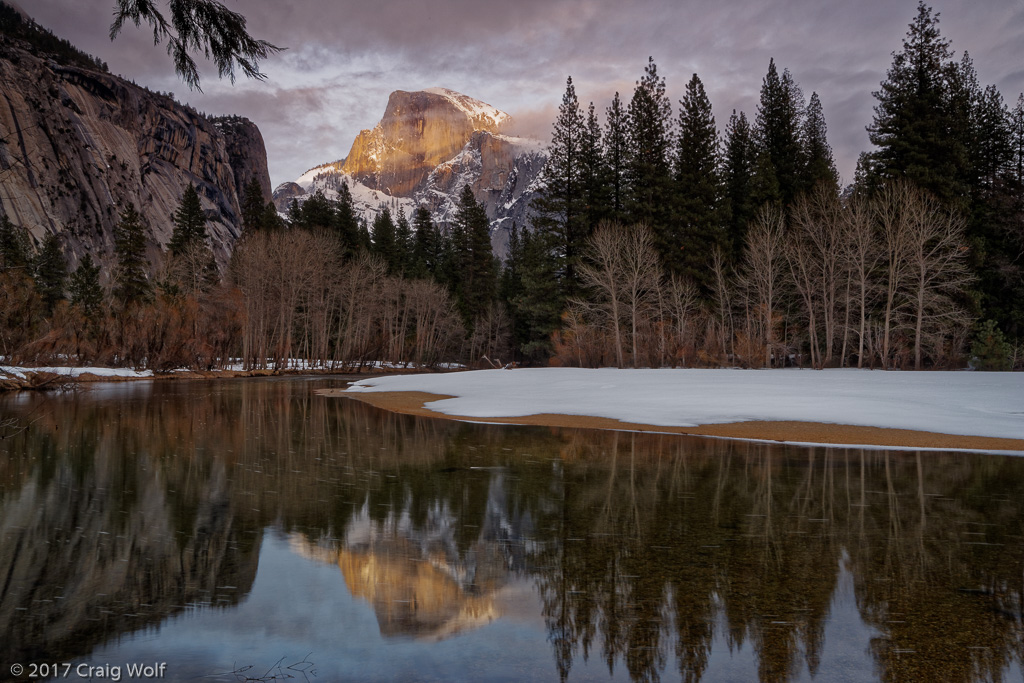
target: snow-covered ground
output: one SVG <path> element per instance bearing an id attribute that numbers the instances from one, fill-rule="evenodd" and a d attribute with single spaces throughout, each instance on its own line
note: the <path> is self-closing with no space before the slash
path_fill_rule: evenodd
<path id="1" fill-rule="evenodd" d="M 854 370 L 615 369 L 538 368 L 372 378 L 355 382 L 349 392 L 419 391 L 456 396 L 426 404 L 428 409 L 445 414 L 478 418 L 517 417 L 543 413 L 596 416 L 652 425 L 687 427 L 755 420 L 790 420 L 918 430 L 938 433 L 1024 439 L 1024 373 L 940 372 L 909 372 Z"/>
<path id="2" fill-rule="evenodd" d="M 91 374 L 96 376 L 105 377 L 147 378 L 153 376 L 153 372 L 149 370 L 136 370 L 128 368 L 82 367 L 34 367 L 6 366 L 0 365 L 0 371 L 20 379 L 25 379 L 27 373 L 38 373 L 43 372 L 72 377 L 77 377 L 84 374 Z"/>

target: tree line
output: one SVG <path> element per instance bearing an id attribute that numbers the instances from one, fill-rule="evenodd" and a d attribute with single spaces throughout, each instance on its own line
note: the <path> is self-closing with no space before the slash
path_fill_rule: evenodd
<path id="1" fill-rule="evenodd" d="M 30 363 L 74 362 L 137 366 L 163 370 L 185 367 L 199 370 L 241 366 L 245 369 L 281 369 L 299 357 L 315 368 L 363 367 L 379 361 L 427 366 L 468 358 L 506 358 L 508 318 L 496 303 L 500 264 L 491 252 L 488 217 L 468 186 L 463 190 L 452 227 L 443 233 L 422 207 L 410 219 L 383 206 L 371 226 L 356 216 L 347 186 L 341 186 L 337 201 L 318 193 L 300 207 L 294 204 L 286 220 L 265 200 L 255 179 L 245 189 L 242 205 L 243 233 L 225 267 L 219 269 L 211 249 L 204 210 L 194 185 L 184 188 L 167 249 L 158 263 L 148 261 L 145 220 L 132 204 L 122 208 L 116 228 L 114 262 L 105 274 L 88 254 L 70 274 L 57 235 L 49 235 L 35 254 L 27 230 L 0 218 L 0 354 L 9 360 Z"/>
<path id="2" fill-rule="evenodd" d="M 1010 109 L 995 86 L 981 86 L 969 54 L 957 60 L 938 28 L 938 16 L 923 2 L 876 96 L 875 118 L 867 128 L 875 149 L 861 156 L 853 183 L 841 188 L 828 139 L 822 102 L 815 92 L 807 101 L 793 76 L 770 60 L 754 118 L 734 110 L 720 133 L 701 79 L 693 73 L 674 117 L 665 82 L 651 58 L 627 105 L 616 92 L 600 125 L 594 103 L 582 107 L 570 76 L 553 130 L 533 232 L 521 241 L 523 269 L 513 310 L 518 344 L 573 364 L 711 364 L 924 367 L 960 365 L 973 356 L 982 367 L 1007 368 L 1021 361 L 1020 342 L 1024 328 L 1024 204 L 1024 95 Z"/>
<path id="3" fill-rule="evenodd" d="M 487 216 L 468 186 L 462 189 L 452 225 L 438 226 L 424 206 L 411 214 L 382 205 L 371 223 L 358 215 L 345 182 L 332 199 L 319 191 L 281 216 L 254 180 L 244 190 L 241 205 L 243 233 L 228 264 L 215 264 L 195 187 L 184 187 L 171 240 L 159 263 L 148 263 L 144 220 L 133 206 L 121 207 L 113 264 L 105 272 L 88 256 L 69 274 L 58 237 L 50 235 L 37 248 L 5 217 L 0 233 L 0 355 L 29 362 L 61 360 L 168 367 L 217 368 L 240 362 L 247 368 L 281 367 L 297 356 L 324 368 L 376 362 L 431 364 L 450 361 L 633 366 L 785 366 L 955 367 L 971 356 L 979 367 L 1006 369 L 1020 363 L 1024 303 L 1024 97 L 1010 110 L 994 86 L 981 87 L 968 55 L 956 61 L 931 9 L 922 3 L 882 85 L 869 133 L 876 149 L 861 156 L 853 184 L 840 189 L 820 99 L 814 92 L 807 101 L 791 73 L 770 61 L 754 117 L 734 110 L 720 133 L 701 79 L 692 75 L 675 116 L 656 63 L 650 59 L 627 104 L 617 92 L 600 122 L 594 103 L 583 109 L 568 78 L 529 227 L 512 226 L 504 262 L 492 254 Z"/>

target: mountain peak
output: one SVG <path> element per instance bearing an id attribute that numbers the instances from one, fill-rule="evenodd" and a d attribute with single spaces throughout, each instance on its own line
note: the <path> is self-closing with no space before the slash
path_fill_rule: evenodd
<path id="1" fill-rule="evenodd" d="M 447 88 L 432 88 L 415 92 L 392 91 L 382 119 L 373 129 L 361 131 L 355 140 L 342 170 L 373 189 L 400 196 L 409 196 L 422 186 L 430 172 L 440 164 L 454 158 L 476 132 L 497 133 L 510 119 L 509 115 L 488 104 Z"/>
<path id="2" fill-rule="evenodd" d="M 442 96 L 459 109 L 467 114 L 473 121 L 480 120 L 487 121 L 495 128 L 507 125 L 511 120 L 510 115 L 486 103 L 453 90 L 441 87 L 426 88 L 422 92 Z"/>

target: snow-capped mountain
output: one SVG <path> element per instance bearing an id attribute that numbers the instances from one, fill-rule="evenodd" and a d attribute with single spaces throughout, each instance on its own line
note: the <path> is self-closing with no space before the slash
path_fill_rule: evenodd
<path id="1" fill-rule="evenodd" d="M 511 123 L 511 116 L 485 103 L 443 87 L 415 92 L 396 91 L 391 94 L 382 120 L 372 129 L 360 131 L 346 159 L 315 166 L 293 182 L 281 184 L 273 194 L 279 210 L 284 211 L 294 198 L 300 203 L 319 189 L 332 199 L 343 182 L 347 182 L 357 209 L 370 223 L 383 206 L 410 214 L 421 204 L 430 209 L 436 223 L 447 227 L 454 218 L 459 194 L 468 183 L 491 219 L 492 243 L 497 254 L 505 254 L 509 229 L 514 222 L 523 227 L 529 220 L 529 205 L 537 189 L 538 177 L 546 159 L 545 142 L 505 134 Z"/>

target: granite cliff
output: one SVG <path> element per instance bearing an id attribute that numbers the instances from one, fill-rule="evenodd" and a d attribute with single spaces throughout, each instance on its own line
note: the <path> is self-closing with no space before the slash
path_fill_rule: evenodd
<path id="1" fill-rule="evenodd" d="M 242 117 L 208 118 L 168 96 L 148 91 L 97 68 L 57 61 L 21 39 L 0 34 L 0 210 L 16 225 L 26 226 L 37 245 L 49 233 L 58 234 L 72 269 L 86 252 L 109 266 L 113 258 L 114 230 L 121 208 L 131 201 L 147 221 L 150 257 L 154 260 L 169 242 L 173 226 L 171 217 L 187 184 L 194 182 L 202 201 L 215 254 L 223 264 L 241 230 L 240 201 L 244 185 L 255 176 L 268 197 L 271 190 L 263 140 L 256 126 Z"/>

